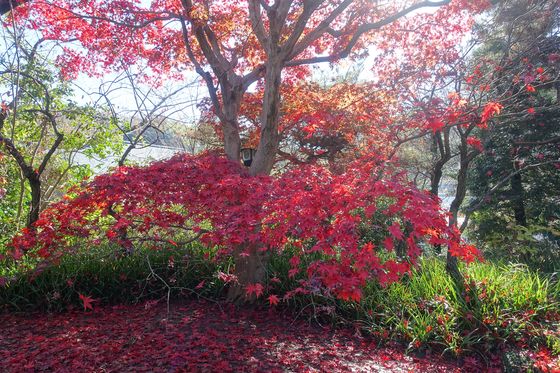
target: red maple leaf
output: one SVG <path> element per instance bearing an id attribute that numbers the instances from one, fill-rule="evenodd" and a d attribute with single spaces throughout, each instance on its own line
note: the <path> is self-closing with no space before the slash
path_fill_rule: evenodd
<path id="1" fill-rule="evenodd" d="M 279 303 L 279 299 L 278 296 L 274 295 L 270 295 L 268 298 L 269 304 L 272 305 L 277 305 Z"/>
<path id="2" fill-rule="evenodd" d="M 254 283 L 256 284 L 248 284 L 245 289 L 246 291 L 246 296 L 249 297 L 253 294 L 255 294 L 255 297 L 258 298 L 263 294 L 263 289 L 264 291 L 263 285 L 259 283 Z"/>
<path id="3" fill-rule="evenodd" d="M 388 229 L 390 234 L 395 238 L 399 240 L 400 240 L 403 238 L 403 234 L 401 230 L 400 225 L 398 222 L 394 222 Z"/>
<path id="4" fill-rule="evenodd" d="M 491 118 L 496 115 L 500 114 L 501 110 L 504 106 L 500 104 L 495 102 L 490 102 L 485 105 L 485 106 L 482 112 L 481 117 L 481 123 L 484 124 Z"/>
<path id="5" fill-rule="evenodd" d="M 383 242 L 385 247 L 388 251 L 393 251 L 394 249 L 394 243 L 391 237 L 386 237 Z"/>
<path id="6" fill-rule="evenodd" d="M 82 294 L 79 294 L 79 297 L 83 304 L 84 310 L 84 311 L 89 310 L 87 309 L 93 310 L 93 308 L 92 303 L 97 301 L 89 296 L 86 296 Z"/>
<path id="7" fill-rule="evenodd" d="M 195 288 L 196 289 L 201 289 L 203 288 L 205 284 L 205 280 L 201 281 Z"/>
<path id="8" fill-rule="evenodd" d="M 468 145 L 469 145 L 478 150 L 482 152 L 484 149 L 481 140 L 475 137 L 468 137 L 466 141 Z"/>
<path id="9" fill-rule="evenodd" d="M 445 123 L 440 120 L 433 120 L 435 121 L 430 121 L 428 124 L 428 126 L 434 133 L 441 130 L 441 129 L 445 127 Z"/>

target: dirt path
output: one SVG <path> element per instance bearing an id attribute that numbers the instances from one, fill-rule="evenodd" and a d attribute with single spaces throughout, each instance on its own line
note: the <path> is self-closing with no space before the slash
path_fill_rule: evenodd
<path id="1" fill-rule="evenodd" d="M 22 316 L 0 315 L 0 372 L 54 371 L 59 372 L 410 372 L 489 371 L 473 360 L 467 365 L 446 361 L 437 356 L 428 356 L 421 359 L 405 356 L 399 349 L 380 348 L 373 342 L 343 330 L 322 329 L 281 315 L 273 310 L 237 310 L 231 307 L 222 310 L 214 304 L 199 300 L 173 305 L 169 316 L 163 303 L 131 306 L 98 307 L 94 312 L 75 311 L 56 315 L 34 314 Z"/>

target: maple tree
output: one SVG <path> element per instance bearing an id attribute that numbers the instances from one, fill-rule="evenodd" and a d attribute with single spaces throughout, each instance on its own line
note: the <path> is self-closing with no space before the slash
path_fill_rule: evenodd
<path id="1" fill-rule="evenodd" d="M 268 247 L 282 248 L 287 237 L 275 234 L 275 242 L 268 241 L 267 202 L 268 185 L 279 185 L 280 180 L 290 186 L 286 202 L 295 204 L 291 212 L 301 220 L 291 223 L 309 234 L 305 239 L 322 239 L 308 233 L 330 224 L 299 213 L 303 209 L 297 205 L 306 201 L 291 194 L 297 191 L 307 196 L 296 183 L 318 174 L 326 185 L 341 187 L 346 182 L 320 168 L 295 170 L 272 182 L 260 175 L 268 175 L 274 167 L 283 137 L 281 131 L 286 130 L 302 145 L 299 152 L 326 140 L 311 157 L 340 153 L 340 145 L 359 138 L 348 123 L 370 125 L 385 116 L 383 111 L 395 114 L 397 108 L 379 103 L 382 94 L 369 99 L 370 107 L 349 108 L 344 115 L 337 115 L 344 104 L 340 93 L 361 89 L 342 85 L 331 88 L 329 100 L 308 101 L 290 114 L 290 99 L 281 100 L 282 92 L 307 88 L 300 82 L 310 75 L 309 65 L 324 62 L 335 63 L 345 58 L 364 58 L 375 45 L 383 52 L 375 59 L 383 62 L 376 74 L 379 85 L 396 102 L 412 85 L 390 95 L 395 86 L 390 80 L 408 65 L 416 69 L 436 66 L 439 62 L 458 57 L 448 55 L 449 46 L 457 44 L 472 23 L 472 15 L 488 7 L 487 1 L 406 1 L 391 3 L 350 0 L 338 1 L 226 1 L 194 2 L 187 0 L 153 1 L 148 6 L 130 1 L 31 1 L 12 13 L 13 20 L 40 31 L 44 38 L 68 42 L 79 41 L 81 49 L 66 45 L 58 61 L 67 77 L 74 77 L 79 71 L 97 75 L 101 69 L 121 69 L 133 64 L 144 64 L 150 70 L 145 79 L 157 85 L 160 75 L 181 79 L 186 68 L 194 68 L 207 86 L 210 100 L 223 140 L 225 156 L 238 163 L 241 145 L 242 118 L 254 122 L 254 141 L 258 143 L 255 157 L 248 171 L 250 179 L 237 169 L 233 180 L 221 161 L 204 157 L 187 162 L 198 164 L 197 168 L 211 167 L 216 174 L 197 180 L 203 185 L 221 178 L 227 179 L 227 188 L 219 195 L 202 194 L 223 203 L 221 207 L 197 197 L 200 207 L 189 204 L 183 214 L 164 213 L 149 219 L 150 224 L 158 220 L 165 226 L 166 219 L 179 219 L 180 225 L 195 211 L 213 223 L 212 234 L 204 234 L 201 238 L 217 237 L 209 243 L 224 245 L 235 260 L 239 285 L 232 297 L 239 298 L 246 286 L 262 282 L 264 274 Z M 383 266 L 368 245 L 364 251 L 356 237 L 345 237 L 351 247 L 335 240 L 336 230 L 330 229 L 328 243 L 317 246 L 330 256 L 339 250 L 344 254 L 341 260 L 310 268 L 344 299 L 359 299 L 359 287 L 370 276 L 395 278 L 394 273 L 406 272 L 405 262 L 389 261 L 384 271 L 364 270 L 369 266 Z M 422 226 L 412 236 L 400 237 L 400 229 L 392 225 L 398 240 L 404 240 L 412 260 L 418 255 L 418 248 L 414 242 L 423 235 L 422 229 L 432 229 L 433 239 L 440 234 L 447 238 L 452 254 L 472 256 L 471 247 L 463 252 L 453 229 L 447 231 L 435 217 L 439 212 L 436 202 L 409 188 L 404 180 L 376 167 L 387 157 L 367 147 L 359 156 L 361 167 L 348 163 L 347 170 L 338 170 L 346 177 L 372 172 L 386 173 L 394 190 L 430 205 L 425 224 L 418 222 L 420 218 L 406 217 L 409 224 Z M 76 227 L 65 212 L 54 206 L 39 223 L 39 253 L 47 255 L 54 237 L 72 233 Z M 111 201 L 105 191 L 77 199 L 83 212 L 72 209 L 75 219 L 87 225 L 84 216 L 102 206 L 119 206 L 119 200 Z M 126 246 L 130 245 L 124 232 L 134 219 L 124 207 L 124 211 L 100 209 L 120 222 L 108 232 L 109 238 L 120 238 Z M 382 190 L 373 190 L 357 182 L 349 195 L 356 200 L 362 199 L 372 204 Z M 15 255 L 20 257 L 22 248 L 28 250 L 38 242 L 24 235 L 24 241 L 16 240 Z M 332 276 L 341 264 L 350 280 L 338 290 L 342 276 Z M 223 212 L 232 202 L 226 198 L 244 198 L 242 206 Z M 348 210 L 335 210 L 351 221 L 359 215 Z M 173 161 L 165 167 L 156 168 L 161 173 L 175 173 Z M 144 196 L 134 196 L 139 203 L 148 203 L 146 197 L 157 198 L 146 191 Z M 308 200 L 329 206 L 328 201 L 313 199 L 318 192 L 314 189 Z M 56 234 L 50 228 L 58 219 L 62 221 Z M 424 8 L 439 8 L 436 12 L 416 14 Z M 354 261 L 362 263 L 363 272 L 351 267 Z M 183 197 L 175 196 L 165 203 L 181 202 Z M 283 206 L 277 205 L 273 216 L 281 215 Z M 252 193 L 233 182 L 252 186 Z M 247 93 L 255 83 L 260 88 L 254 93 Z M 310 215 L 318 214 L 317 208 L 305 210 Z M 405 198 L 383 190 L 389 194 L 388 198 Z M 199 165 L 200 159 L 213 164 L 205 166 Z M 247 105 L 252 100 L 257 102 L 252 110 Z M 371 185 L 380 185 L 381 181 L 374 178 Z M 144 208 L 133 211 L 142 216 Z M 312 221 L 318 227 L 306 228 Z M 213 221 L 218 211 L 221 220 Z M 347 206 L 359 206 L 349 200 Z M 307 117 L 296 117 L 307 111 Z M 176 193 L 189 194 L 177 188 Z M 309 112 L 312 105 L 315 115 Z M 371 110 L 378 103 L 379 109 Z"/>
<path id="2" fill-rule="evenodd" d="M 393 133 L 397 126 L 393 113 L 395 98 L 390 96 L 392 92 L 384 91 L 377 93 L 373 84 L 342 81 L 329 85 L 303 81 L 291 84 L 284 84 L 281 89 L 282 97 L 280 110 L 282 114 L 279 119 L 278 130 L 280 138 L 276 162 L 281 165 L 286 163 L 292 167 L 307 164 L 325 164 L 331 171 L 342 172 L 351 161 L 367 153 L 371 156 L 375 154 L 380 160 L 387 158 L 391 150 L 391 145 L 394 141 Z M 260 107 L 263 96 L 262 86 L 256 91 L 245 95 L 240 107 L 240 132 L 243 146 L 257 149 L 260 136 Z M 223 138 L 223 133 L 212 108 L 204 106 L 204 111 L 200 122 L 214 127 L 219 138 Z"/>
<path id="3" fill-rule="evenodd" d="M 459 214 L 467 198 L 467 185 L 473 162 L 493 153 L 491 138 L 504 132 L 500 127 L 513 121 L 538 122 L 557 107 L 557 98 L 551 97 L 557 89 L 558 76 L 556 67 L 558 52 L 556 31 L 558 4 L 554 1 L 533 2 L 529 1 L 510 1 L 497 4 L 485 15 L 491 19 L 482 19 L 466 46 L 451 45 L 447 53 L 426 64 L 405 65 L 407 70 L 394 72 L 385 80 L 399 92 L 403 91 L 401 109 L 409 113 L 412 123 L 404 126 L 402 135 L 397 132 L 397 148 L 411 142 L 415 146 L 420 146 L 431 154 L 424 169 L 427 184 L 434 195 L 439 195 L 445 168 L 453 174 L 450 225 L 458 224 L 462 232 L 467 226 L 470 215 L 484 204 L 484 198 L 475 199 L 464 211 L 467 217 L 461 222 Z M 526 168 L 518 166 L 508 174 L 502 174 L 496 185 L 488 190 L 490 194 L 502 184 L 509 181 L 517 183 L 516 190 L 521 190 L 518 180 L 534 167 L 553 169 L 555 153 L 548 151 L 546 163 L 542 152 L 541 161 Z M 544 125 L 538 132 L 543 136 L 551 137 L 537 142 L 519 139 L 512 146 L 512 154 L 518 159 L 524 147 L 527 153 L 529 147 L 553 148 L 558 141 L 554 131 L 544 132 Z M 448 256 L 448 270 L 462 282 L 454 256 Z M 376 61 L 380 64 L 391 60 L 389 51 Z M 413 158 L 413 166 L 418 168 L 418 162 Z M 518 206 L 518 212 L 524 210 Z"/>
<path id="4" fill-rule="evenodd" d="M 435 15 L 422 17 L 438 22 L 422 29 L 429 29 L 435 40 L 427 47 L 414 50 L 410 57 L 434 58 L 442 36 L 438 34 L 465 24 L 457 20 L 470 12 L 480 11 L 488 4 L 484 1 L 437 1 L 401 2 L 393 5 L 348 0 L 335 2 L 313 1 L 279 1 L 271 4 L 260 1 L 218 1 L 203 3 L 188 1 L 154 1 L 146 8 L 132 2 L 108 3 L 104 1 L 87 2 L 57 1 L 50 2 L 36 1 L 26 7 L 19 8 L 15 18 L 28 17 L 33 28 L 40 29 L 44 37 L 65 41 L 79 39 L 86 52 L 67 47 L 60 59 L 69 75 L 82 71 L 94 73 L 100 64 L 106 68 L 114 68 L 145 61 L 155 74 L 180 74 L 185 65 L 194 67 L 207 84 L 214 110 L 222 125 L 225 153 L 231 160 L 238 160 L 240 147 L 239 126 L 240 104 L 248 88 L 263 78 L 263 97 L 259 114 L 261 126 L 256 158 L 251 167 L 251 174 L 268 174 L 273 166 L 280 139 L 278 132 L 280 89 L 283 79 L 301 79 L 307 75 L 306 65 L 323 62 L 334 62 L 348 56 L 367 54 L 366 47 L 377 44 L 385 48 L 406 38 L 407 30 L 398 32 L 400 26 L 408 27 L 412 22 L 406 19 L 400 24 L 400 19 L 419 9 L 446 5 Z"/>
<path id="5" fill-rule="evenodd" d="M 264 267 L 252 266 L 250 258 L 265 258 L 274 250 L 281 251 L 289 247 L 297 249 L 291 261 L 291 276 L 303 271 L 308 278 L 294 292 L 324 292 L 346 300 L 360 300 L 362 287 L 372 278 L 384 284 L 395 281 L 408 272 L 421 252 L 421 242 L 448 246 L 453 255 L 471 261 L 478 257 L 478 251 L 472 246 L 461 243 L 457 231 L 450 227 L 431 195 L 411 187 L 398 174 L 382 180 L 376 177 L 376 163 L 360 160 L 353 163 L 345 173 L 336 175 L 321 167 L 310 165 L 294 169 L 278 177 L 252 176 L 232 161 L 213 155 L 189 156 L 182 155 L 145 167 L 121 167 L 112 174 L 101 175 L 75 192 L 75 196 L 66 198 L 45 211 L 33 230 L 28 230 L 14 239 L 12 255 L 16 258 L 35 257 L 55 263 L 72 248 L 76 238 L 83 237 L 87 240 L 86 246 L 97 245 L 109 240 L 132 251 L 137 244 L 148 241 L 157 244 L 185 245 L 188 241 L 197 240 L 219 248 L 215 260 L 233 256 L 237 263 L 247 261 L 248 271 L 237 272 L 231 276 L 232 283 L 242 284 L 248 297 L 258 297 L 263 294 Z M 302 269 L 300 256 L 319 252 L 321 257 Z M 364 229 L 374 237 L 364 235 Z"/>
<path id="6" fill-rule="evenodd" d="M 539 303 L 548 297 L 532 300 L 538 310 L 512 311 L 510 300 L 485 282 L 466 277 L 463 295 L 455 289 L 431 299 L 434 286 L 421 286 L 431 292 L 427 297 L 415 295 L 419 306 L 403 313 L 403 304 L 395 302 L 395 318 L 380 309 L 359 309 L 384 298 L 371 297 L 360 304 L 339 302 L 335 299 L 358 302 L 368 295 L 363 289 L 375 292 L 409 274 L 426 245 L 447 247 L 449 263 L 457 269 L 457 258 L 470 262 L 479 256 L 476 248 L 461 241 L 457 225 L 458 209 L 465 196 L 464 178 L 472 160 L 486 151 L 485 134 L 510 108 L 506 101 L 492 95 L 484 75 L 495 65 L 461 66 L 461 57 L 454 48 L 473 22 L 470 16 L 486 6 L 486 2 L 417 2 L 389 4 L 356 1 L 248 2 L 176 2 L 155 0 L 150 8 L 131 2 L 64 1 L 34 2 L 14 17 L 27 16 L 31 27 L 42 29 L 47 37 L 81 41 L 85 50 L 66 48 L 59 61 L 68 77 L 80 71 L 98 73 L 99 64 L 118 69 L 132 63 L 146 63 L 152 70 L 145 78 L 158 85 L 159 73 L 181 78 L 182 70 L 190 66 L 203 76 L 211 94 L 204 119 L 215 126 L 225 149 L 192 156 L 183 155 L 145 167 L 123 166 L 71 190 L 62 200 L 44 211 L 40 219 L 14 239 L 10 248 L 13 258 L 37 265 L 36 272 L 73 252 L 117 245 L 128 255 L 141 246 L 156 250 L 162 246 L 185 249 L 194 239 L 206 245 L 205 259 L 235 264 L 214 277 L 230 286 L 230 300 L 264 298 L 271 308 L 299 294 L 344 305 L 366 317 L 358 320 L 380 328 L 379 337 L 388 338 L 388 322 L 377 323 L 378 317 L 389 317 L 414 349 L 431 340 L 445 343 L 457 353 L 470 343 L 489 345 L 489 341 L 504 340 L 501 328 L 518 337 L 510 326 L 526 320 L 533 335 L 539 322 L 531 316 L 537 312 L 548 321 L 558 316 Z M 182 308 L 179 323 L 169 311 L 160 324 L 148 321 L 145 333 L 128 336 L 119 316 L 132 314 L 127 306 L 98 307 L 99 294 L 76 289 L 69 283 L 73 297 L 80 300 L 84 310 L 100 315 L 97 329 L 88 326 L 89 338 L 73 338 L 75 330 L 54 337 L 73 354 L 74 348 L 90 351 L 71 363 L 77 368 L 97 366 L 102 353 L 118 369 L 121 363 L 114 355 L 120 347 L 125 363 L 169 358 L 174 368 L 235 370 L 246 349 L 255 357 L 254 341 L 267 345 L 268 340 L 242 328 L 249 324 L 237 316 L 230 336 L 236 336 L 235 358 L 208 363 L 208 356 L 226 351 L 215 325 L 200 320 L 207 310 Z M 311 74 L 307 64 L 366 56 L 370 45 L 378 45 L 373 82 L 354 84 L 343 82 L 323 86 L 307 81 Z M 430 137 L 441 160 L 430 176 L 431 193 L 418 190 L 409 182 L 397 157 L 399 147 L 415 139 Z M 460 178 L 450 216 L 443 213 L 437 200 L 442 168 L 449 159 L 453 132 L 459 140 Z M 21 351 L 9 360 L 23 369 L 56 369 L 63 360 L 25 361 L 26 346 L 32 345 L 35 356 L 44 356 L 45 350 L 32 344 L 46 340 L 40 327 L 37 335 L 19 339 L 0 339 L 0 345 Z M 281 295 L 277 278 L 267 279 L 267 260 L 272 253 L 290 254 L 288 277 L 298 283 Z M 542 78 L 545 68 L 526 65 L 530 76 L 534 69 L 539 79 L 512 81 L 530 96 L 552 82 Z M 243 143 L 258 147 L 257 158 L 248 170 L 239 165 L 239 149 Z M 314 347 L 306 357 L 325 370 L 349 370 L 335 359 L 315 363 Z M 175 348 L 190 338 L 210 348 L 177 354 Z M 448 4 L 435 14 L 422 14 L 423 23 L 406 15 L 424 7 Z M 539 354 L 542 369 L 553 369 L 548 349 Z M 21 319 L 9 317 L 13 334 L 27 326 Z M 269 369 L 279 364 L 250 361 L 252 367 Z M 212 280 L 204 278 L 190 291 L 202 291 Z M 531 106 L 522 110 L 530 119 L 542 109 Z M 463 364 L 478 371 L 483 367 L 472 358 Z M 109 338 L 97 331 L 110 324 L 114 332 Z M 488 317 L 478 317 L 494 307 L 498 301 L 504 313 L 491 311 Z M 286 353 L 278 362 L 292 366 L 293 357 Z M 159 341 L 155 356 L 152 348 L 141 341 Z M 137 321 L 151 312 L 132 312 Z M 143 311 L 149 311 L 158 301 L 147 301 Z M 473 329 L 456 329 L 455 323 L 469 325 Z M 0 277 L 0 285 L 8 285 L 12 279 Z M 116 34 L 131 36 L 116 43 Z M 278 15 L 288 2 L 284 19 Z M 191 333 L 178 332 L 188 324 Z M 396 291 L 399 301 L 407 293 Z M 107 342 L 93 346 L 92 339 Z M 173 255 L 165 263 L 173 267 Z M 436 318 L 436 309 L 444 312 Z"/>

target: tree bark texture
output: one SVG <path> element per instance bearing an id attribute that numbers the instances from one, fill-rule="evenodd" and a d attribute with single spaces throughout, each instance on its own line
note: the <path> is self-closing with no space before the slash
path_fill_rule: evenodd
<path id="1" fill-rule="evenodd" d="M 235 267 L 234 274 L 237 278 L 236 282 L 232 283 L 228 290 L 227 298 L 230 302 L 239 304 L 245 302 L 253 303 L 256 299 L 255 294 L 247 295 L 246 289 L 247 285 L 261 283 L 266 279 L 266 274 L 270 253 L 267 251 L 258 250 L 253 244 L 247 248 L 247 246 L 240 246 L 234 254 L 234 261 Z"/>
<path id="2" fill-rule="evenodd" d="M 278 131 L 279 111 L 281 97 L 280 96 L 281 75 L 282 69 L 281 61 L 277 60 L 270 60 L 266 67 L 265 80 L 265 87 L 263 105 L 261 116 L 261 129 L 260 140 L 258 148 L 250 170 L 251 175 L 264 174 L 270 174 L 273 167 L 278 149 L 280 138 Z"/>

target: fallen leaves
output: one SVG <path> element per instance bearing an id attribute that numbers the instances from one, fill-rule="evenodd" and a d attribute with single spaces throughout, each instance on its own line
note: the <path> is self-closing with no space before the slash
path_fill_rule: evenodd
<path id="1" fill-rule="evenodd" d="M 248 284 L 245 289 L 246 291 L 246 295 L 248 298 L 252 296 L 254 294 L 256 298 L 258 298 L 263 294 L 264 288 L 262 284 L 258 283 L 253 283 L 255 284 Z"/>
<path id="2" fill-rule="evenodd" d="M 274 295 L 270 295 L 268 298 L 269 303 L 272 307 L 273 304 L 274 306 L 279 304 L 279 300 L 278 296 Z"/>
<path id="3" fill-rule="evenodd" d="M 82 295 L 84 294 L 79 294 L 79 297 L 83 304 L 84 310 L 85 311 L 89 309 L 89 310 L 93 310 L 93 306 L 92 303 L 96 301 L 96 300 L 88 296 Z"/>
<path id="4" fill-rule="evenodd" d="M 446 361 L 437 356 L 429 356 L 421 359 L 408 357 L 398 348 L 379 348 L 374 341 L 356 338 L 347 330 L 314 327 L 305 321 L 294 321 L 292 316 L 283 315 L 273 309 L 240 309 L 227 305 L 222 309 L 212 302 L 194 302 L 172 304 L 171 311 L 167 314 L 165 301 L 146 309 L 142 305 L 130 306 L 96 307 L 96 313 L 77 311 L 61 314 L 2 315 L 0 334 L 0 360 L 3 372 L 42 371 L 134 371 L 167 372 L 171 371 L 270 372 L 295 371 L 362 372 L 383 371 L 389 368 L 405 371 L 429 371 L 436 372 L 457 371 L 459 363 Z M 277 300 L 272 294 L 269 299 L 273 304 Z"/>

